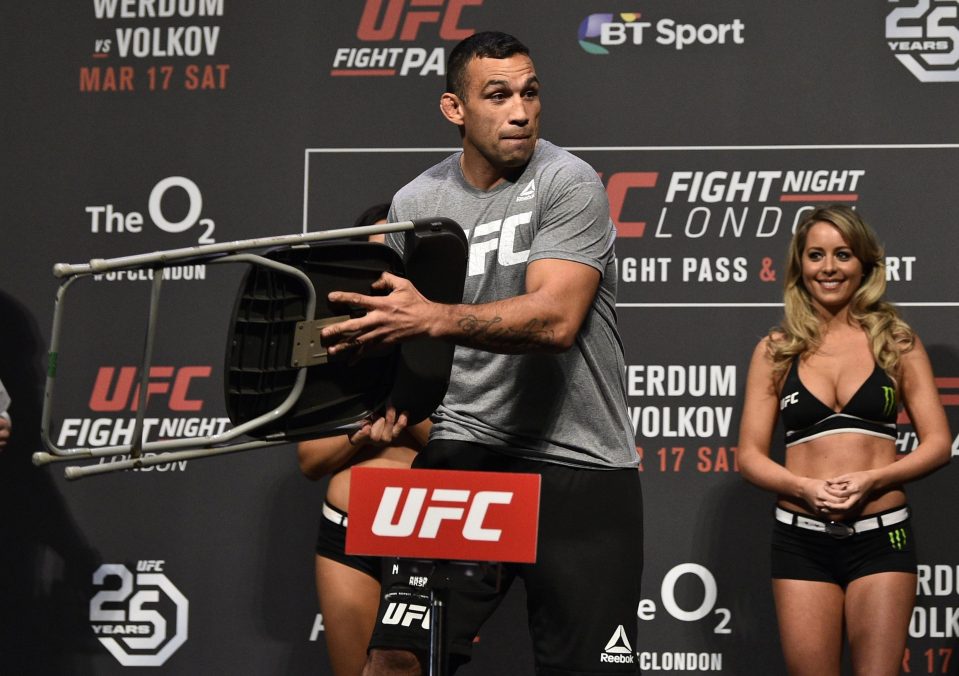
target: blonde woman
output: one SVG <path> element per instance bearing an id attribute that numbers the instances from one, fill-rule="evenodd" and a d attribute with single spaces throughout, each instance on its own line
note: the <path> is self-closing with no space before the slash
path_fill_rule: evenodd
<path id="1" fill-rule="evenodd" d="M 918 337 L 884 298 L 886 283 L 882 249 L 872 231 L 853 209 L 839 205 L 816 209 L 798 225 L 790 246 L 786 268 L 783 323 L 756 345 L 747 381 L 738 452 L 743 478 L 778 495 L 772 541 L 773 590 L 786 666 L 791 675 L 826 676 L 839 673 L 844 630 L 849 642 L 855 674 L 899 674 L 916 587 L 916 555 L 904 485 L 935 470 L 949 460 L 951 438 L 926 351 Z M 912 452 L 896 461 L 896 420 L 900 403 L 905 406 L 921 442 Z M 780 416 L 785 430 L 785 465 L 770 459 L 773 431 Z"/>

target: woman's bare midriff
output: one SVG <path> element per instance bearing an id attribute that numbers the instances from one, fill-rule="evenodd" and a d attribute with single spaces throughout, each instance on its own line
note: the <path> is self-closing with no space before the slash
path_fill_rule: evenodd
<path id="1" fill-rule="evenodd" d="M 893 440 L 852 432 L 834 434 L 807 441 L 789 448 L 786 452 L 786 468 L 795 475 L 818 479 L 831 479 L 848 473 L 885 467 L 896 461 L 896 449 Z M 903 505 L 906 500 L 905 493 L 901 486 L 892 486 L 872 495 L 846 513 L 815 513 L 816 517 L 846 521 L 853 520 Z M 780 495 L 778 501 L 779 506 L 794 511 L 813 514 L 806 502 L 792 496 Z"/>

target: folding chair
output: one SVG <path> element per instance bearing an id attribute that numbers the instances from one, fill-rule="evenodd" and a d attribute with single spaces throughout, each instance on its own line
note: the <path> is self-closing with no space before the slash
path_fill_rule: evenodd
<path id="1" fill-rule="evenodd" d="M 435 218 L 295 235 L 278 236 L 198 246 L 111 259 L 95 259 L 85 264 L 56 264 L 53 274 L 62 280 L 56 297 L 40 433 L 47 452 L 33 454 L 34 465 L 58 461 L 96 459 L 98 463 L 66 467 L 67 479 L 158 464 L 205 457 L 356 431 L 367 417 L 391 404 L 409 414 L 411 424 L 427 417 L 441 401 L 448 385 L 454 347 L 450 344 L 423 338 L 357 355 L 328 355 L 319 338 L 322 327 L 362 315 L 364 310 L 326 301 L 328 291 L 339 290 L 371 294 L 370 285 L 385 271 L 408 278 L 425 297 L 441 303 L 461 302 L 468 247 L 461 227 L 447 218 Z M 131 444 L 63 449 L 54 444 L 50 433 L 66 291 L 79 279 L 114 271 L 153 269 L 149 310 L 140 369 L 139 397 Z M 224 384 L 226 410 L 233 427 L 225 432 L 205 436 L 145 442 L 143 438 L 148 376 L 153 357 L 164 268 L 189 262 L 206 264 L 249 263 L 236 299 L 226 349 Z M 404 257 L 385 245 L 346 238 L 404 232 Z M 100 457 L 130 455 L 130 459 L 100 463 Z"/>

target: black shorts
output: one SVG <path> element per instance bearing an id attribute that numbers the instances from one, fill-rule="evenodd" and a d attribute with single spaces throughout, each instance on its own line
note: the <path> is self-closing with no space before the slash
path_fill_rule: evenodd
<path id="1" fill-rule="evenodd" d="M 469 589 L 448 592 L 445 635 L 451 671 L 469 659 L 473 640 L 485 620 L 493 613 L 517 575 L 525 582 L 529 627 L 539 676 L 585 674 L 639 673 L 636 655 L 637 616 L 643 560 L 642 498 L 638 470 L 583 469 L 511 456 L 474 443 L 434 440 L 415 458 L 414 468 L 535 473 L 542 477 L 536 564 L 504 564 L 501 571 L 491 567 L 485 580 L 473 582 Z M 383 582 L 384 594 L 370 647 L 410 650 L 425 659 L 429 647 L 428 587 L 409 587 L 411 580 L 402 561 L 399 575 L 394 574 L 392 566 L 385 566 Z"/>
<path id="2" fill-rule="evenodd" d="M 320 520 L 316 545 L 316 555 L 333 560 L 360 571 L 379 581 L 381 576 L 381 557 L 350 555 L 345 553 L 347 514 L 326 502 L 323 503 L 323 514 Z"/>
<path id="3" fill-rule="evenodd" d="M 771 571 L 773 579 L 792 579 L 830 582 L 844 588 L 855 579 L 880 572 L 906 572 L 915 574 L 917 569 L 914 537 L 910 517 L 900 522 L 839 538 L 824 532 L 815 531 L 776 521 L 772 537 Z M 813 516 L 781 510 L 825 525 L 826 522 Z M 863 517 L 868 518 L 896 512 L 902 508 L 899 507 Z"/>

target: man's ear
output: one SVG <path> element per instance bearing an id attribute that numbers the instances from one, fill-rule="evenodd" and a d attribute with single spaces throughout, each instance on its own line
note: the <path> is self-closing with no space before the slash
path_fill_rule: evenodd
<path id="1" fill-rule="evenodd" d="M 463 104 L 459 97 L 452 93 L 446 92 L 441 96 L 440 105 L 441 112 L 447 120 L 459 126 L 464 125 L 463 116 Z"/>

